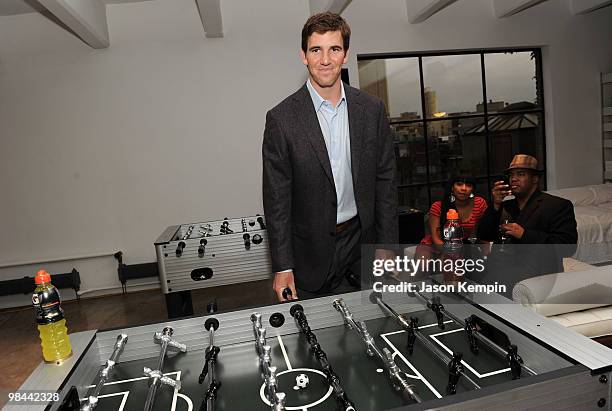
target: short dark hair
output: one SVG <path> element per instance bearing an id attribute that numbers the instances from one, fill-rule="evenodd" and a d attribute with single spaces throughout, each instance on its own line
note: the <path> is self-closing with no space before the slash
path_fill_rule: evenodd
<path id="1" fill-rule="evenodd" d="M 329 31 L 340 31 L 343 39 L 343 47 L 346 52 L 349 48 L 351 31 L 347 22 L 338 14 L 330 12 L 324 12 L 322 13 L 314 14 L 307 20 L 302 30 L 301 39 L 301 49 L 306 53 L 308 45 L 308 38 L 314 33 L 323 34 Z"/>

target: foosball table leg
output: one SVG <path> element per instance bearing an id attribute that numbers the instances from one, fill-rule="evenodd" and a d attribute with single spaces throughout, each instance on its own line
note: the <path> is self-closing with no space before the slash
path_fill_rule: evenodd
<path id="1" fill-rule="evenodd" d="M 186 291 L 182 291 L 165 294 L 166 304 L 168 316 L 169 319 L 190 316 L 194 315 L 191 291 L 187 290 Z"/>

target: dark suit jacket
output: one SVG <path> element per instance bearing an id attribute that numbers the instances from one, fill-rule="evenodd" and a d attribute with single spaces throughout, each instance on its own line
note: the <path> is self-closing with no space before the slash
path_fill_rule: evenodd
<path id="1" fill-rule="evenodd" d="M 499 225 L 503 214 L 508 214 L 512 220 L 522 226 L 525 231 L 523 237 L 519 240 L 513 239 L 511 247 L 506 248 L 511 252 L 505 257 L 511 261 L 506 261 L 502 258 L 501 270 L 506 269 L 510 271 L 510 275 L 503 274 L 505 284 L 511 284 L 506 280 L 510 277 L 514 283 L 533 276 L 563 271 L 562 258 L 570 256 L 576 251 L 577 236 L 576 223 L 573 206 L 570 201 L 537 190 L 532 195 L 521 211 L 516 200 L 505 201 L 497 212 L 493 207 L 489 207 L 478 224 L 478 237 L 485 240 L 497 242 Z M 494 265 L 496 255 L 492 254 L 490 263 Z M 489 276 L 496 273 L 488 273 Z"/>
<path id="2" fill-rule="evenodd" d="M 297 91 L 267 113 L 262 150 L 263 160 L 263 200 L 268 230 L 273 272 L 293 268 L 297 287 L 310 291 L 318 291 L 325 281 L 334 254 L 337 207 L 336 192 L 328 154 L 312 100 L 305 84 Z M 356 204 L 362 231 L 362 243 L 397 244 L 397 209 L 396 190 L 394 182 L 395 162 L 392 138 L 383 102 L 359 90 L 344 84 L 349 120 L 352 176 Z"/>

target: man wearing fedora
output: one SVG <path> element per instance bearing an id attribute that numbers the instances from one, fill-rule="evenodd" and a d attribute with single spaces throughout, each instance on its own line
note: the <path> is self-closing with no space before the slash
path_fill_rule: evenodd
<path id="1" fill-rule="evenodd" d="M 492 189 L 492 207 L 489 207 L 480 221 L 478 229 L 478 238 L 499 243 L 501 231 L 512 245 L 508 248 L 511 250 L 512 284 L 533 276 L 563 271 L 562 257 L 570 256 L 575 252 L 577 240 L 576 222 L 572 203 L 565 199 L 542 192 L 539 188 L 540 171 L 536 158 L 525 154 L 516 154 L 506 172 L 509 182 L 501 181 L 495 182 Z M 515 199 L 503 200 L 510 195 Z"/>

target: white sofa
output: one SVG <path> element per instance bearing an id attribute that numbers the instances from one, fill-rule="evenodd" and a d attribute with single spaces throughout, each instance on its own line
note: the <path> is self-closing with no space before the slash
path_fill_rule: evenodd
<path id="1" fill-rule="evenodd" d="M 612 261 L 612 184 L 593 185 L 561 189 L 548 191 L 548 193 L 570 200 L 573 204 L 577 223 L 578 237 L 578 246 L 574 257 L 579 260 L 591 264 L 595 264 Z"/>
<path id="2" fill-rule="evenodd" d="M 603 337 L 612 335 L 612 265 L 597 267 L 569 258 L 563 260 L 565 272 L 539 276 L 524 280 L 516 284 L 513 289 L 513 300 L 579 333 L 591 338 Z"/>

